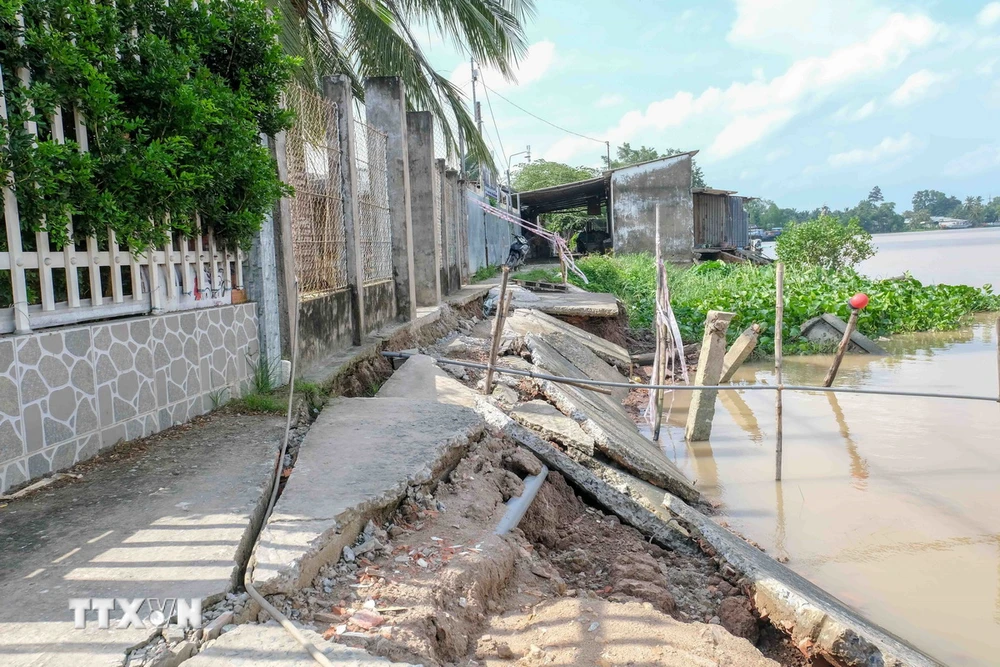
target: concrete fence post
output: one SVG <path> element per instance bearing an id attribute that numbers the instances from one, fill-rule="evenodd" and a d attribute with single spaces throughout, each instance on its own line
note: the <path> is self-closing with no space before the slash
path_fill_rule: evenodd
<path id="1" fill-rule="evenodd" d="M 410 186 L 409 182 L 405 86 L 399 77 L 376 77 L 365 80 L 365 95 L 366 115 L 368 123 L 387 135 L 386 149 L 388 192 L 388 200 L 392 230 L 392 256 L 397 315 L 410 321 L 416 318 L 416 299 Z"/>
<path id="2" fill-rule="evenodd" d="M 351 80 L 345 75 L 337 75 L 324 78 L 326 97 L 338 106 L 338 131 L 340 146 L 340 167 L 345 233 L 348 282 L 351 293 L 351 302 L 353 325 L 353 344 L 359 345 L 366 331 L 363 280 L 363 256 L 357 226 L 360 218 L 357 191 L 358 176 L 357 165 L 357 153 L 353 107 L 354 101 Z"/>
<path id="3" fill-rule="evenodd" d="M 718 311 L 708 311 L 694 385 L 714 386 L 719 384 L 722 373 L 726 349 L 726 335 L 730 321 L 735 317 L 734 313 Z M 687 441 L 704 441 L 710 438 L 715 408 L 715 401 L 718 390 L 693 390 L 687 418 L 685 436 Z"/>
<path id="4" fill-rule="evenodd" d="M 433 116 L 429 111 L 407 112 L 407 131 L 408 165 L 411 193 L 411 206 L 414 272 L 417 307 L 436 306 L 441 301 L 440 267 L 441 262 L 436 224 L 439 219 L 438 205 L 433 191 L 435 162 L 434 155 L 435 145 Z"/>
<path id="5" fill-rule="evenodd" d="M 441 290 L 444 295 L 451 294 L 453 290 L 450 282 L 449 255 L 448 251 L 451 231 L 448 223 L 450 219 L 449 208 L 448 186 L 446 178 L 446 163 L 444 159 L 436 159 L 435 168 L 438 172 L 439 202 L 438 216 L 440 240 L 440 252 L 441 258 L 439 270 Z"/>
<path id="6" fill-rule="evenodd" d="M 289 197 L 282 197 L 276 205 L 272 221 L 273 240 L 275 251 L 275 259 L 277 296 L 279 304 L 279 319 L 281 350 L 283 355 L 291 357 L 291 323 L 294 319 L 297 306 L 295 281 L 296 271 L 291 222 L 291 205 Z M 280 132 L 270 140 L 271 151 L 276 163 L 279 179 L 285 183 L 289 180 L 287 164 L 286 145 L 286 133 Z"/>
<path id="7" fill-rule="evenodd" d="M 470 252 L 469 243 L 469 222 L 467 189 L 464 181 L 459 171 L 457 183 L 458 225 L 460 242 L 459 246 L 460 280 L 461 285 L 471 283 L 471 277 L 469 256 Z"/>
<path id="8" fill-rule="evenodd" d="M 273 214 L 267 214 L 260 230 L 254 237 L 248 259 L 249 269 L 246 279 L 246 286 L 248 298 L 255 303 L 258 320 L 258 337 L 261 357 L 270 369 L 277 367 L 281 358 L 281 342 L 278 292 L 272 288 L 277 282 L 277 272 Z M 267 147 L 269 139 L 265 136 L 261 136 L 261 143 Z"/>
<path id="9" fill-rule="evenodd" d="M 458 291 L 462 284 L 461 259 L 463 255 L 462 246 L 464 236 L 461 229 L 461 222 L 462 218 L 460 214 L 461 199 L 458 181 L 458 174 L 456 170 L 448 169 L 445 173 L 448 193 L 449 217 L 449 235 L 455 237 L 449 239 L 454 249 L 449 255 L 449 284 L 452 292 Z"/>

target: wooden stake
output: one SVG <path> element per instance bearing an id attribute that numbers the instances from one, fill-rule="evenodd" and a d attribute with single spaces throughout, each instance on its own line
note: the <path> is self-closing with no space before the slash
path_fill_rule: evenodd
<path id="1" fill-rule="evenodd" d="M 998 401 L 1000 401 L 1000 317 L 998 317 L 996 324 L 997 353 L 998 386 Z"/>
<path id="2" fill-rule="evenodd" d="M 657 344 L 658 348 L 657 355 L 659 362 L 656 368 L 656 374 L 655 381 L 657 385 L 661 385 L 665 384 L 666 371 L 667 365 L 667 345 L 665 327 L 657 321 Z M 655 392 L 655 418 L 653 432 L 653 440 L 658 442 L 660 434 L 662 421 L 664 394 L 664 390 L 658 388 Z"/>
<path id="3" fill-rule="evenodd" d="M 664 331 L 660 321 L 660 311 L 662 300 L 662 278 L 661 265 L 662 259 L 660 237 L 660 208 L 658 204 L 655 209 L 655 227 L 654 232 L 656 273 L 656 289 L 653 324 L 655 336 L 655 350 L 653 376 L 653 384 L 662 386 L 665 373 L 664 370 L 666 366 Z M 652 397 L 655 415 L 652 435 L 653 441 L 658 441 L 662 422 L 662 400 L 663 390 L 658 388 L 653 391 Z"/>
<path id="4" fill-rule="evenodd" d="M 859 313 L 859 309 L 853 307 L 843 337 L 838 347 L 834 361 L 823 382 L 823 387 L 831 387 L 836 376 L 839 370 L 842 360 L 847 349 L 853 332 L 856 327 Z"/>
<path id="5" fill-rule="evenodd" d="M 778 262 L 776 268 L 776 309 L 774 339 L 775 355 L 775 373 L 777 386 L 776 397 L 776 462 L 775 481 L 782 481 L 782 449 L 783 445 L 782 420 L 782 367 L 783 311 L 784 307 L 783 298 L 783 288 L 784 268 L 782 262 Z"/>
<path id="6" fill-rule="evenodd" d="M 560 259 L 560 267 L 562 278 L 562 282 L 565 286 L 568 281 L 567 265 L 565 257 L 561 249 L 560 249 L 559 253 Z"/>
<path id="7" fill-rule="evenodd" d="M 484 390 L 484 395 L 490 395 L 493 375 L 494 370 L 499 347 L 506 307 L 506 302 L 507 287 L 510 269 L 506 264 L 502 268 L 502 278 L 499 297 L 497 304 L 497 311 L 494 324 L 493 337 L 488 365 L 485 379 Z"/>

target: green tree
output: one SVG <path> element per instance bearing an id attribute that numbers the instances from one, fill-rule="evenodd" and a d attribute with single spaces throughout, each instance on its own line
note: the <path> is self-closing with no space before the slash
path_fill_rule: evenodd
<path id="1" fill-rule="evenodd" d="M 958 198 L 951 196 L 947 196 L 944 192 L 933 190 L 921 190 L 914 194 L 912 201 L 913 211 L 915 212 L 924 210 L 929 212 L 931 216 L 952 216 L 956 210 L 962 203 Z"/>
<path id="2" fill-rule="evenodd" d="M 986 207 L 982 196 L 968 196 L 956 212 L 957 217 L 968 220 L 977 226 L 985 223 Z"/>
<path id="3" fill-rule="evenodd" d="M 283 19 L 282 45 L 288 53 L 299 57 L 304 65 L 299 76 L 304 84 L 319 86 L 323 76 L 340 73 L 350 76 L 357 96 L 364 98 L 362 83 L 368 77 L 399 76 L 405 84 L 408 104 L 413 110 L 430 110 L 441 123 L 447 142 L 455 146 L 458 128 L 464 133 L 469 153 L 479 161 L 495 168 L 494 162 L 467 109 L 467 102 L 460 88 L 435 69 L 420 48 L 417 36 L 425 30 L 434 30 L 474 58 L 481 66 L 495 69 L 512 82 L 517 60 L 526 53 L 527 45 L 523 24 L 535 14 L 534 0 L 269 0 Z"/>
<path id="4" fill-rule="evenodd" d="M 632 148 L 630 143 L 626 142 L 616 148 L 616 157 L 609 162 L 607 156 L 602 156 L 602 161 L 606 169 L 614 169 L 667 157 L 685 152 L 674 148 L 669 148 L 660 154 L 656 149 L 642 145 L 638 148 Z M 692 188 L 699 188 L 707 187 L 703 171 L 692 158 Z"/>
<path id="5" fill-rule="evenodd" d="M 876 204 L 880 203 L 884 201 L 884 197 L 879 186 L 874 186 L 870 192 L 867 198 L 869 202 Z"/>
<path id="6" fill-rule="evenodd" d="M 534 190 L 588 179 L 599 175 L 598 170 L 586 166 L 574 167 L 562 163 L 543 160 L 537 160 L 519 168 L 512 178 L 512 184 L 515 190 L 520 191 Z M 577 209 L 541 215 L 543 226 L 556 232 L 568 236 L 585 229 L 587 221 L 592 217 L 588 215 L 585 208 Z"/>
<path id="7" fill-rule="evenodd" d="M 871 235 L 862 228 L 857 218 L 851 218 L 845 223 L 832 216 L 821 216 L 813 220 L 789 225 L 777 239 L 776 250 L 779 259 L 787 264 L 795 266 L 815 266 L 836 271 L 846 267 L 852 267 L 874 255 L 876 251 L 872 243 Z"/>

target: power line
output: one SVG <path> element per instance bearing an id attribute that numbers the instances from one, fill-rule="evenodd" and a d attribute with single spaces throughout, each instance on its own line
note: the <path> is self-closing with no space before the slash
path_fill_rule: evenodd
<path id="1" fill-rule="evenodd" d="M 488 86 L 483 82 L 484 88 L 492 92 L 502 99 L 516 108 L 532 117 L 549 125 L 561 131 L 592 141 L 602 144 L 607 144 L 607 140 L 600 140 L 562 127 L 524 108 L 513 102 Z"/>

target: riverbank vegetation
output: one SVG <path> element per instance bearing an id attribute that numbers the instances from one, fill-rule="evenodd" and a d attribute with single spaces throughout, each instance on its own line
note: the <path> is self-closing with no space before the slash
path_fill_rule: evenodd
<path id="1" fill-rule="evenodd" d="M 847 298 L 858 292 L 866 292 L 871 302 L 860 314 L 858 326 L 862 333 L 874 337 L 906 332 L 957 329 L 972 313 L 1000 309 L 1000 297 L 987 288 L 945 285 L 925 285 L 910 276 L 876 281 L 861 275 L 851 268 L 831 269 L 801 265 L 785 269 L 784 349 L 786 354 L 813 353 L 817 348 L 800 336 L 800 327 L 810 318 L 830 312 L 846 320 L 850 313 Z M 686 268 L 667 266 L 672 306 L 684 340 L 692 343 L 701 339 L 706 315 L 710 309 L 737 313 L 729 328 L 730 343 L 744 328 L 759 322 L 765 329 L 758 346 L 762 353 L 773 353 L 775 310 L 775 267 L 713 261 Z M 571 275 L 572 282 L 591 291 L 613 293 L 625 304 L 632 328 L 649 328 L 653 320 L 655 297 L 655 261 L 649 254 L 614 256 L 587 256 L 576 263 L 588 279 L 588 284 Z"/>

